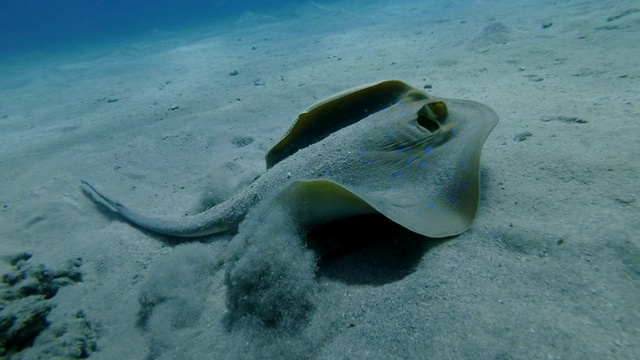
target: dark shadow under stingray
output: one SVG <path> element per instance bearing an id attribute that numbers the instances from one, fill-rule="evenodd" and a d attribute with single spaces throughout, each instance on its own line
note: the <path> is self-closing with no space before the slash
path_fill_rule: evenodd
<path id="1" fill-rule="evenodd" d="M 115 212 L 101 201 L 101 200 L 96 197 L 94 193 L 90 191 L 86 188 L 82 186 L 81 191 L 83 195 L 92 201 L 94 207 L 110 221 L 120 220 L 123 218 L 116 212 Z"/>
<path id="2" fill-rule="evenodd" d="M 377 214 L 351 217 L 332 222 L 310 230 L 307 235 L 307 244 L 318 256 L 318 266 L 317 275 L 319 279 L 329 279 L 351 285 L 368 285 L 379 286 L 399 281 L 414 272 L 425 253 L 446 240 L 429 238 L 412 232 L 381 215 Z"/>

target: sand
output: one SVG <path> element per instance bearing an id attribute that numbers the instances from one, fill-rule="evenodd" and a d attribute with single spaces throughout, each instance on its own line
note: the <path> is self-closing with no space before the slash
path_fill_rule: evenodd
<path id="1" fill-rule="evenodd" d="M 213 358 L 424 359 L 629 359 L 640 353 L 640 271 L 639 160 L 640 48 L 636 39 L 640 26 L 640 5 L 632 2 L 575 0 L 571 1 L 458 1 L 437 3 L 401 1 L 346 1 L 323 5 L 310 3 L 267 14 L 252 14 L 184 32 L 156 32 L 130 42 L 54 55 L 40 54 L 8 60 L 0 65 L 0 141 L 2 292 L 0 319 L 0 349 L 12 358 L 181 359 Z M 96 206 L 80 190 L 80 179 L 90 180 L 132 207 L 163 216 L 179 216 L 228 197 L 266 171 L 263 155 L 284 133 L 298 113 L 319 99 L 351 87 L 383 79 L 398 79 L 442 97 L 470 99 L 490 105 L 502 119 L 483 147 L 481 207 L 471 228 L 459 236 L 440 240 L 423 238 L 380 218 L 353 219 L 328 226 L 313 234 L 300 234 L 277 209 L 257 206 L 238 233 L 182 242 L 141 230 Z"/>

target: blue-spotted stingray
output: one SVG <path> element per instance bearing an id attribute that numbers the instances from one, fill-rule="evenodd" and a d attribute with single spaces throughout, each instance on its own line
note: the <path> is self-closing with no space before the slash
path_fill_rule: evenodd
<path id="1" fill-rule="evenodd" d="M 287 209 L 300 225 L 311 226 L 361 214 L 378 213 L 414 232 L 430 237 L 445 237 L 460 234 L 470 226 L 477 212 L 479 196 L 481 150 L 486 139 L 498 122 L 498 115 L 487 106 L 474 101 L 438 98 L 395 79 L 357 87 L 337 94 L 315 104 L 299 115 L 286 134 L 266 155 L 267 171 L 252 183 L 227 200 L 197 214 L 173 218 L 154 217 L 131 209 L 111 198 L 86 181 L 82 181 L 85 193 L 139 227 L 158 233 L 180 237 L 193 237 L 235 231 L 250 209 L 267 197 Z"/>

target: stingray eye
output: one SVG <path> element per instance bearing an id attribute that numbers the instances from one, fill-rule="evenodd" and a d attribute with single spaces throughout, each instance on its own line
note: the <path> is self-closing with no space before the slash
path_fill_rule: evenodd
<path id="1" fill-rule="evenodd" d="M 431 132 L 434 132 L 438 130 L 439 126 L 438 122 L 432 120 L 427 116 L 423 115 L 419 113 L 418 115 L 417 122 L 419 125 L 425 128 Z"/>
<path id="2" fill-rule="evenodd" d="M 434 100 L 429 102 L 420 109 L 418 113 L 417 123 L 421 126 L 432 132 L 439 130 L 440 125 L 444 123 L 448 115 L 447 107 L 445 103 L 441 101 Z"/>
<path id="3" fill-rule="evenodd" d="M 432 101 L 427 104 L 427 105 L 434 115 L 436 120 L 440 123 L 444 123 L 444 122 L 448 116 L 448 110 L 446 104 L 442 101 Z"/>

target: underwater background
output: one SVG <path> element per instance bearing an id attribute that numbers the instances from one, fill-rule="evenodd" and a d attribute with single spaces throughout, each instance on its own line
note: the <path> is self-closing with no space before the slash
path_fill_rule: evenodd
<path id="1" fill-rule="evenodd" d="M 640 352 L 640 145 L 640 41 L 640 1 L 607 0 L 453 0 L 214 1 L 26 0 L 3 2 L 0 13 L 0 359 L 635 359 Z M 269 171 L 264 157 L 306 109 L 348 89 L 390 79 L 397 79 L 436 98 L 457 99 L 487 111 L 463 113 L 466 124 L 495 123 L 492 108 L 500 119 L 481 149 L 479 207 L 469 228 L 459 235 L 436 239 L 423 236 L 380 214 L 344 219 L 307 230 L 270 202 L 275 193 L 256 191 L 257 201 L 235 231 L 193 239 L 165 236 L 133 225 L 81 185 L 86 180 L 126 206 L 160 218 L 179 220 L 241 195 Z M 321 163 L 337 180 L 353 177 L 340 159 L 364 155 L 375 165 L 375 152 L 352 154 L 337 145 L 298 160 L 305 165 L 287 172 L 272 186 L 276 192 L 301 173 Z M 387 184 L 408 179 L 391 164 L 383 171 L 359 173 L 358 181 Z M 409 199 L 447 180 L 444 174 L 407 184 L 394 198 Z M 349 146 L 371 139 L 366 122 L 339 133 Z M 438 149 L 445 160 L 465 153 L 465 143 L 453 142 Z M 404 166 L 429 166 L 413 158 L 400 163 Z M 428 145 L 419 156 L 437 156 Z M 470 183 L 456 182 L 461 194 Z"/>
<path id="2" fill-rule="evenodd" d="M 54 1 L 38 0 L 5 2 L 0 13 L 0 48 L 5 55 L 19 52 L 42 51 L 57 51 L 80 46 L 95 46 L 116 41 L 124 41 L 153 30 L 165 31 L 187 29 L 217 21 L 224 21 L 247 11 L 267 11 L 277 9 L 289 4 L 298 4 L 302 1 L 264 0 L 216 0 L 212 1 L 200 0 L 175 1 L 171 0 L 144 1 L 108 0 L 58 0 Z"/>

